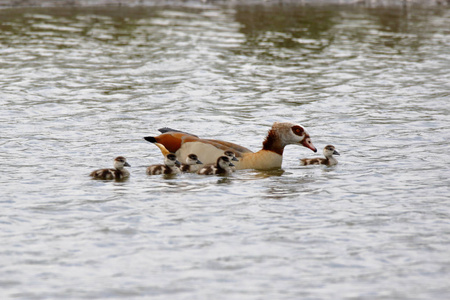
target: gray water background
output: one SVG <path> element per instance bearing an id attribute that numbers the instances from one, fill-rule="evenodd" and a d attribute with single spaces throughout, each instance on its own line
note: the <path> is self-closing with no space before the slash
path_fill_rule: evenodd
<path id="1" fill-rule="evenodd" d="M 122 7 L 17 8 L 0 10 L 0 157 L 2 164 L 0 175 L 0 296 L 4 299 L 448 299 L 450 292 L 450 162 L 449 153 L 450 125 L 450 11 L 448 7 L 381 7 L 279 4 L 243 5 L 235 3 L 174 6 Z M 228 178 L 190 174 L 174 177 L 146 176 L 145 166 L 163 161 L 159 150 L 141 137 L 156 134 L 159 127 L 169 126 L 209 138 L 221 138 L 258 151 L 269 127 L 277 120 L 304 124 L 318 149 L 333 143 L 341 154 L 337 167 L 300 167 L 299 158 L 320 156 L 303 147 L 287 146 L 282 170 L 268 171 L 242 170 Z M 113 157 L 124 154 L 132 166 L 130 180 L 122 182 L 94 181 L 87 176 L 93 169 L 112 166 Z"/>

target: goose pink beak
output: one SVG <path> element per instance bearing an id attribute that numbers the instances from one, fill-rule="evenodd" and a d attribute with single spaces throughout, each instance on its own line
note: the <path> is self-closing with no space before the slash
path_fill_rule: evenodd
<path id="1" fill-rule="evenodd" d="M 317 152 L 317 149 L 316 148 L 312 143 L 309 137 L 305 137 L 301 143 L 303 146 L 308 148 L 312 150 L 313 152 Z"/>

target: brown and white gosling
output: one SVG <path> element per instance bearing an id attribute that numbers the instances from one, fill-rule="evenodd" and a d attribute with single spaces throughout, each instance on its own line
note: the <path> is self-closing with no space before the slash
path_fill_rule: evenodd
<path id="1" fill-rule="evenodd" d="M 325 158 L 307 158 L 301 159 L 300 164 L 303 165 L 325 165 L 329 166 L 338 164 L 338 161 L 332 156 L 335 155 L 340 155 L 333 145 L 328 145 L 324 147 L 323 152 Z"/>
<path id="2" fill-rule="evenodd" d="M 231 159 L 229 160 L 235 161 L 239 161 L 236 157 L 235 153 L 233 151 L 229 150 L 228 150 L 224 152 L 224 155 L 229 157 Z"/>
<path id="3" fill-rule="evenodd" d="M 228 150 L 224 152 L 224 155 L 228 157 L 232 161 L 237 161 L 238 163 L 239 159 L 237 159 L 235 153 L 233 151 L 229 150 Z M 235 166 L 231 167 L 231 169 L 234 173 L 236 171 L 236 167 Z"/>
<path id="4" fill-rule="evenodd" d="M 183 172 L 187 172 L 192 173 L 196 172 L 200 169 L 200 165 L 204 164 L 198 159 L 198 158 L 196 154 L 189 154 L 186 159 L 186 163 L 181 166 L 180 170 Z"/>
<path id="5" fill-rule="evenodd" d="M 231 168 L 234 167 L 234 164 L 230 162 L 230 158 L 227 156 L 220 156 L 217 160 L 216 164 L 214 165 L 207 165 L 202 168 L 198 171 L 198 174 L 203 175 L 223 175 L 227 176 L 231 174 L 233 172 Z"/>
<path id="6" fill-rule="evenodd" d="M 170 153 L 166 155 L 164 160 L 164 164 L 162 164 L 152 165 L 147 168 L 146 173 L 149 175 L 158 175 L 163 174 L 167 175 L 172 174 L 177 174 L 181 172 L 179 167 L 181 166 L 180 162 L 177 159 L 175 154 L 171 153 Z"/>
<path id="7" fill-rule="evenodd" d="M 126 167 L 130 167 L 130 166 L 126 160 L 126 158 L 122 156 L 119 156 L 114 159 L 114 169 L 99 169 L 91 172 L 89 175 L 95 179 L 111 180 L 114 179 L 119 180 L 124 179 L 129 177 L 130 175 L 129 171 L 124 168 L 126 165 Z"/>

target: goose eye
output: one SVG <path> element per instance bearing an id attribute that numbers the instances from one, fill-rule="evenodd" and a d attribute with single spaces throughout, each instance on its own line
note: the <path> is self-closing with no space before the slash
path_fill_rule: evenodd
<path id="1" fill-rule="evenodd" d="M 304 131 L 302 127 L 298 126 L 293 126 L 292 129 L 295 134 L 300 136 L 302 135 Z"/>

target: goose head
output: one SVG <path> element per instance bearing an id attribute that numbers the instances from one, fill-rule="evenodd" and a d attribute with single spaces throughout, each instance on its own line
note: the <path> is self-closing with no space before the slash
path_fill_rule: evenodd
<path id="1" fill-rule="evenodd" d="M 279 140 L 280 146 L 284 147 L 284 146 L 292 144 L 297 145 L 301 145 L 312 150 L 312 151 L 317 152 L 316 147 L 312 143 L 310 137 L 308 133 L 303 126 L 297 124 L 286 122 L 275 122 L 272 127 L 272 128 L 269 132 L 269 136 L 272 134 L 276 136 Z"/>

